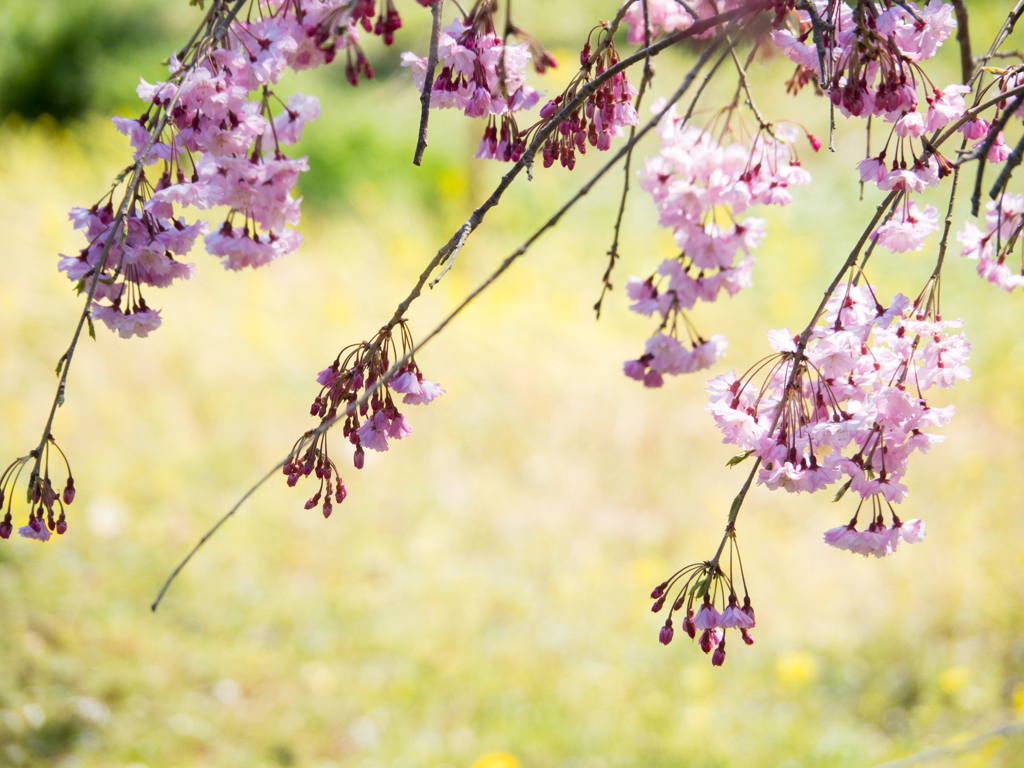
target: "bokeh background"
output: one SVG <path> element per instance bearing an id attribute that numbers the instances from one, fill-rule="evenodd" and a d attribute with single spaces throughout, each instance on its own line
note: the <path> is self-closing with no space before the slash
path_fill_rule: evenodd
<path id="1" fill-rule="evenodd" d="M 154 615 L 147 607 L 171 569 L 205 530 L 307 429 L 315 376 L 343 346 L 369 336 L 387 319 L 432 254 L 498 181 L 499 166 L 472 160 L 482 124 L 451 113 L 434 113 L 424 167 L 411 166 L 419 102 L 397 53 L 426 48 L 426 11 L 407 1 L 394 50 L 367 43 L 379 79 L 350 88 L 339 67 L 288 78 L 277 91 L 318 94 L 325 110 L 295 152 L 309 155 L 300 252 L 261 270 L 230 274 L 197 249 L 198 278 L 151 296 L 165 324 L 148 339 L 120 340 L 103 329 L 80 346 L 54 432 L 73 464 L 78 490 L 67 534 L 45 545 L 15 538 L 0 545 L 0 765 L 81 767 L 300 766 L 314 768 L 616 768 L 630 766 L 865 766 L 962 740 L 1015 721 L 1024 709 L 1024 423 L 1022 301 L 980 282 L 969 262 L 951 257 L 944 277 L 944 314 L 965 318 L 975 377 L 944 396 L 958 408 L 944 444 L 913 462 L 903 516 L 926 518 L 929 538 L 887 560 L 870 561 L 823 546 L 820 533 L 849 519 L 852 503 L 754 490 L 741 513 L 739 532 L 759 623 L 751 649 L 732 641 L 720 670 L 684 637 L 662 648 L 647 593 L 671 571 L 712 555 L 741 479 L 704 408 L 703 374 L 649 391 L 620 374 L 622 361 L 639 355 L 652 324 L 627 310 L 622 289 L 610 293 L 599 323 L 593 316 L 622 179 L 616 171 L 419 357 L 420 366 L 448 392 L 430 407 L 409 409 L 415 434 L 345 475 L 351 495 L 329 520 L 301 508 L 310 491 L 273 480 L 197 555 Z M 54 366 L 69 339 L 81 305 L 56 267 L 57 254 L 80 248 L 66 211 L 97 200 L 128 159 L 127 143 L 110 125 L 109 114 L 137 115 L 136 79 L 161 77 L 159 62 L 188 36 L 200 13 L 182 0 L 0 1 L 0 456 L 4 465 L 36 444 L 55 388 Z M 768 328 L 802 328 L 879 197 L 872 189 L 861 203 L 851 167 L 863 154 L 863 133 L 846 132 L 835 156 L 800 156 L 816 179 L 789 208 L 768 212 L 770 232 L 755 269 L 756 289 L 695 312 L 700 330 L 729 334 L 728 366 L 742 370 L 765 353 Z M 414 335 L 422 336 L 559 205 L 602 159 L 588 155 L 571 175 L 557 168 L 518 182 L 466 247 L 450 274 L 408 312 Z M 549 3 L 517 1 L 516 22 L 550 44 L 565 66 L 538 81 L 551 94 L 561 89 L 593 20 L 614 14 L 614 2 Z M 616 283 L 652 271 L 673 245 L 643 193 L 630 198 Z M 797 117 L 825 136 L 824 101 L 784 95 L 787 62 L 766 57 L 753 69 L 768 118 Z M 875 254 L 869 273 L 885 294 L 918 291 L 934 262 L 934 243 L 920 255 Z M 1024 740 L 999 738 L 941 765 L 1021 765 Z M 693 54 L 683 50 L 660 57 L 655 92 L 671 92 Z M 971 23 L 976 48 L 1005 12 L 1001 3 L 976 3 Z M 957 52 L 951 42 L 938 64 L 940 84 L 957 80 Z M 701 102 L 705 120 L 732 94 L 729 77 Z"/>

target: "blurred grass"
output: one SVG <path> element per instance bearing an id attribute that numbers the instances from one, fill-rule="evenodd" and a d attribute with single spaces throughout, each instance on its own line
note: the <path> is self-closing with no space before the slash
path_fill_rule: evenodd
<path id="1" fill-rule="evenodd" d="M 620 183 L 609 179 L 418 359 L 449 393 L 430 407 L 408 413 L 416 434 L 346 476 L 351 495 L 328 521 L 301 509 L 306 492 L 274 480 L 192 562 L 155 616 L 147 605 L 178 558 L 305 428 L 316 375 L 343 345 L 368 336 L 389 316 L 431 254 L 498 180 L 499 166 L 462 161 L 479 127 L 455 114 L 435 114 L 424 169 L 410 166 L 419 103 L 401 71 L 355 90 L 337 88 L 330 70 L 281 85 L 321 95 L 326 116 L 309 127 L 301 149 L 311 155 L 301 252 L 262 271 L 230 275 L 197 250 L 198 280 L 153 295 L 166 324 L 148 340 L 121 341 L 104 331 L 81 347 L 54 431 L 71 459 L 79 488 L 67 535 L 45 546 L 12 539 L 0 551 L 0 766 L 310 766 L 314 768 L 720 766 L 863 766 L 969 736 L 1017 719 L 1024 708 L 1024 597 L 1020 470 L 1024 428 L 1019 296 L 998 295 L 957 258 L 950 261 L 944 286 L 945 315 L 966 318 L 975 377 L 950 395 L 958 410 L 945 443 L 914 463 L 907 512 L 928 520 L 929 539 L 887 561 L 869 562 L 823 547 L 820 533 L 851 515 L 822 499 L 753 492 L 742 514 L 740 532 L 759 624 L 753 649 L 730 644 L 723 670 L 681 640 L 661 648 L 646 593 L 676 566 L 709 556 L 741 477 L 723 466 L 729 455 L 703 410 L 703 376 L 647 392 L 621 375 L 621 361 L 638 354 L 651 325 L 627 311 L 621 290 L 611 293 L 600 324 L 592 319 Z M 69 121 L 7 119 L 0 128 L 0 256 L 8 278 L 0 284 L 0 456 L 11 458 L 35 443 L 52 394 L 53 368 L 81 308 L 55 267 L 55 253 L 80 247 L 66 210 L 96 199 L 128 156 L 106 115 Z M 742 368 L 763 354 L 769 327 L 801 327 L 873 206 L 849 180 L 864 139 L 841 135 L 836 158 L 802 158 L 816 178 L 789 209 L 773 211 L 753 290 L 695 313 L 700 329 L 730 335 L 729 365 Z M 408 313 L 420 337 L 560 203 L 603 158 L 588 156 L 573 175 L 554 169 L 517 184 L 470 242 L 449 276 Z M 647 199 L 635 195 L 627 211 L 628 239 L 617 280 L 651 271 L 672 248 Z M 875 255 L 871 272 L 884 291 L 917 291 L 934 257 Z M 1022 765 L 1019 736 L 938 765 Z M 824 134 L 822 103 L 802 93 L 813 131 Z M 784 66 L 776 58 L 757 71 L 774 94 Z M 659 87 L 668 90 L 684 61 L 659 61 Z M 423 47 L 413 22 L 403 45 Z M 783 107 L 766 98 L 768 116 L 781 117 Z M 548 75 L 551 92 L 568 75 Z"/>

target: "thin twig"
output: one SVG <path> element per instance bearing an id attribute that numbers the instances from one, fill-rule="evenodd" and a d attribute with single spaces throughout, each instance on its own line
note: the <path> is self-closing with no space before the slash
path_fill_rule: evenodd
<path id="1" fill-rule="evenodd" d="M 939 244 L 938 255 L 935 267 L 932 274 L 932 279 L 939 279 L 947 249 L 948 241 L 953 222 L 953 213 L 960 169 L 957 167 L 954 169 L 949 201 L 945 218 L 943 234 Z M 966 144 L 966 138 L 963 143 Z"/>
<path id="2" fill-rule="evenodd" d="M 923 751 L 919 753 L 881 764 L 876 765 L 875 768 L 909 768 L 925 763 L 974 751 L 994 739 L 1016 735 L 1024 732 L 1024 723 L 1014 722 L 966 740 Z"/>
<path id="3" fill-rule="evenodd" d="M 619 257 L 618 248 L 621 226 L 630 187 L 632 152 L 632 146 L 625 159 L 623 189 L 614 228 L 613 241 L 608 252 L 609 260 L 608 266 L 602 278 L 602 289 L 598 300 L 594 306 L 596 317 L 599 321 L 604 298 L 608 290 L 612 289 L 610 278 Z M 650 55 L 645 59 L 643 74 L 634 109 L 639 114 L 642 101 L 647 86 L 653 77 L 653 69 L 651 65 Z M 642 0 L 644 19 L 644 47 L 649 49 L 651 40 L 651 32 L 649 16 L 649 5 L 648 0 Z M 636 125 L 630 127 L 629 139 L 631 143 L 636 133 Z"/>
<path id="4" fill-rule="evenodd" d="M 423 90 L 421 97 L 421 111 L 420 124 L 417 144 L 413 161 L 414 165 L 419 166 L 428 143 L 427 136 L 431 97 L 435 71 L 438 59 L 438 48 L 442 14 L 443 0 L 436 0 L 431 7 L 432 19 L 431 36 Z"/>
<path id="5" fill-rule="evenodd" d="M 1019 0 L 1008 14 L 1007 19 L 1003 22 L 986 55 L 979 60 L 967 85 L 972 86 L 975 80 L 981 75 L 984 67 L 988 65 L 989 60 L 994 56 L 1002 44 L 1012 32 L 1017 22 L 1024 13 L 1024 0 Z"/>
<path id="6" fill-rule="evenodd" d="M 264 484 L 282 468 L 284 462 L 281 462 L 269 471 L 239 499 L 237 503 L 205 534 L 169 576 L 161 588 L 157 596 L 151 605 L 151 611 L 156 611 L 164 595 L 172 582 L 198 551 L 216 532 L 223 524 L 235 514 L 242 505 Z"/>

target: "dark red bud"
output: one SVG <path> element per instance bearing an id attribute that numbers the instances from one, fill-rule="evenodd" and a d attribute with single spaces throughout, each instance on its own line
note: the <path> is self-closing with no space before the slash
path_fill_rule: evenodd
<path id="1" fill-rule="evenodd" d="M 670 618 L 662 628 L 661 628 L 659 636 L 659 642 L 664 645 L 668 645 L 671 641 L 674 635 L 671 619 Z"/>
<path id="2" fill-rule="evenodd" d="M 725 640 L 723 639 L 713 655 L 712 660 L 713 666 L 722 666 L 724 662 L 726 654 L 725 649 Z"/>

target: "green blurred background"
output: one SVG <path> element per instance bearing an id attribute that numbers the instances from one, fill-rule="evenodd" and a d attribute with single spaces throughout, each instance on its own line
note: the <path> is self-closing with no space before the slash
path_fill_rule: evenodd
<path id="1" fill-rule="evenodd" d="M 424 371 L 448 390 L 436 404 L 407 413 L 416 433 L 346 476 L 351 496 L 328 521 L 301 508 L 310 491 L 273 480 L 195 558 L 154 615 L 147 608 L 167 574 L 198 537 L 309 427 L 315 375 L 345 345 L 370 336 L 390 315 L 430 256 L 495 185 L 502 168 L 472 160 L 482 124 L 449 112 L 434 114 L 424 167 L 411 166 L 419 102 L 397 53 L 426 48 L 426 11 L 407 1 L 394 50 L 366 43 L 380 78 L 350 89 L 338 67 L 291 77 L 277 90 L 317 94 L 325 109 L 294 154 L 309 154 L 300 252 L 257 272 L 229 273 L 197 249 L 198 279 L 151 294 L 166 322 L 150 339 L 123 341 L 104 330 L 80 347 L 54 433 L 72 461 L 78 488 L 68 534 L 45 545 L 17 538 L 0 544 L 0 766 L 108 767 L 293 766 L 316 768 L 730 766 L 865 766 L 1013 723 L 1024 709 L 1024 529 L 1021 299 L 982 284 L 967 261 L 950 259 L 944 285 L 944 315 L 965 317 L 975 377 L 946 395 L 958 410 L 943 445 L 913 462 L 903 517 L 925 517 L 929 538 L 887 560 L 870 562 L 823 546 L 820 533 L 850 518 L 850 503 L 754 490 L 738 526 L 759 624 L 752 649 L 732 641 L 720 670 L 684 638 L 660 647 L 647 594 L 668 572 L 712 554 L 741 478 L 704 409 L 703 374 L 649 391 L 620 374 L 652 329 L 614 290 L 599 323 L 592 318 L 621 182 L 617 171 L 418 359 Z M 4 464 L 36 444 L 55 387 L 54 369 L 81 307 L 56 267 L 56 254 L 81 247 L 66 211 L 97 199 L 128 160 L 127 143 L 109 124 L 109 114 L 137 115 L 136 78 L 158 79 L 161 60 L 188 36 L 200 13 L 182 0 L 0 2 L 0 323 L 0 455 Z M 742 369 L 765 353 L 768 328 L 801 328 L 879 197 L 858 201 L 850 169 L 863 154 L 863 133 L 840 133 L 836 157 L 801 155 L 816 182 L 794 191 L 795 205 L 773 212 L 751 290 L 694 313 L 700 330 L 730 336 L 727 366 Z M 519 181 L 464 250 L 451 273 L 409 311 L 413 333 L 421 337 L 605 159 L 591 154 L 570 174 L 556 168 Z M 593 19 L 614 13 L 614 2 L 555 3 L 517 1 L 517 23 L 550 44 L 565 66 L 538 80 L 541 90 L 559 91 Z M 643 194 L 631 198 L 617 283 L 652 270 L 673 248 Z M 824 102 L 805 92 L 792 102 L 781 86 L 791 67 L 776 57 L 753 68 L 768 118 L 799 116 L 826 136 Z M 935 257 L 876 254 L 870 272 L 884 294 L 918 291 Z M 1022 739 L 996 739 L 939 765 L 1022 765 Z M 692 56 L 676 51 L 659 59 L 655 92 L 671 92 Z M 1003 12 L 997 3 L 976 3 L 973 37 L 978 48 Z M 941 83 L 957 80 L 957 53 L 950 43 L 938 64 Z M 731 95 L 729 76 L 701 102 L 711 111 Z"/>

